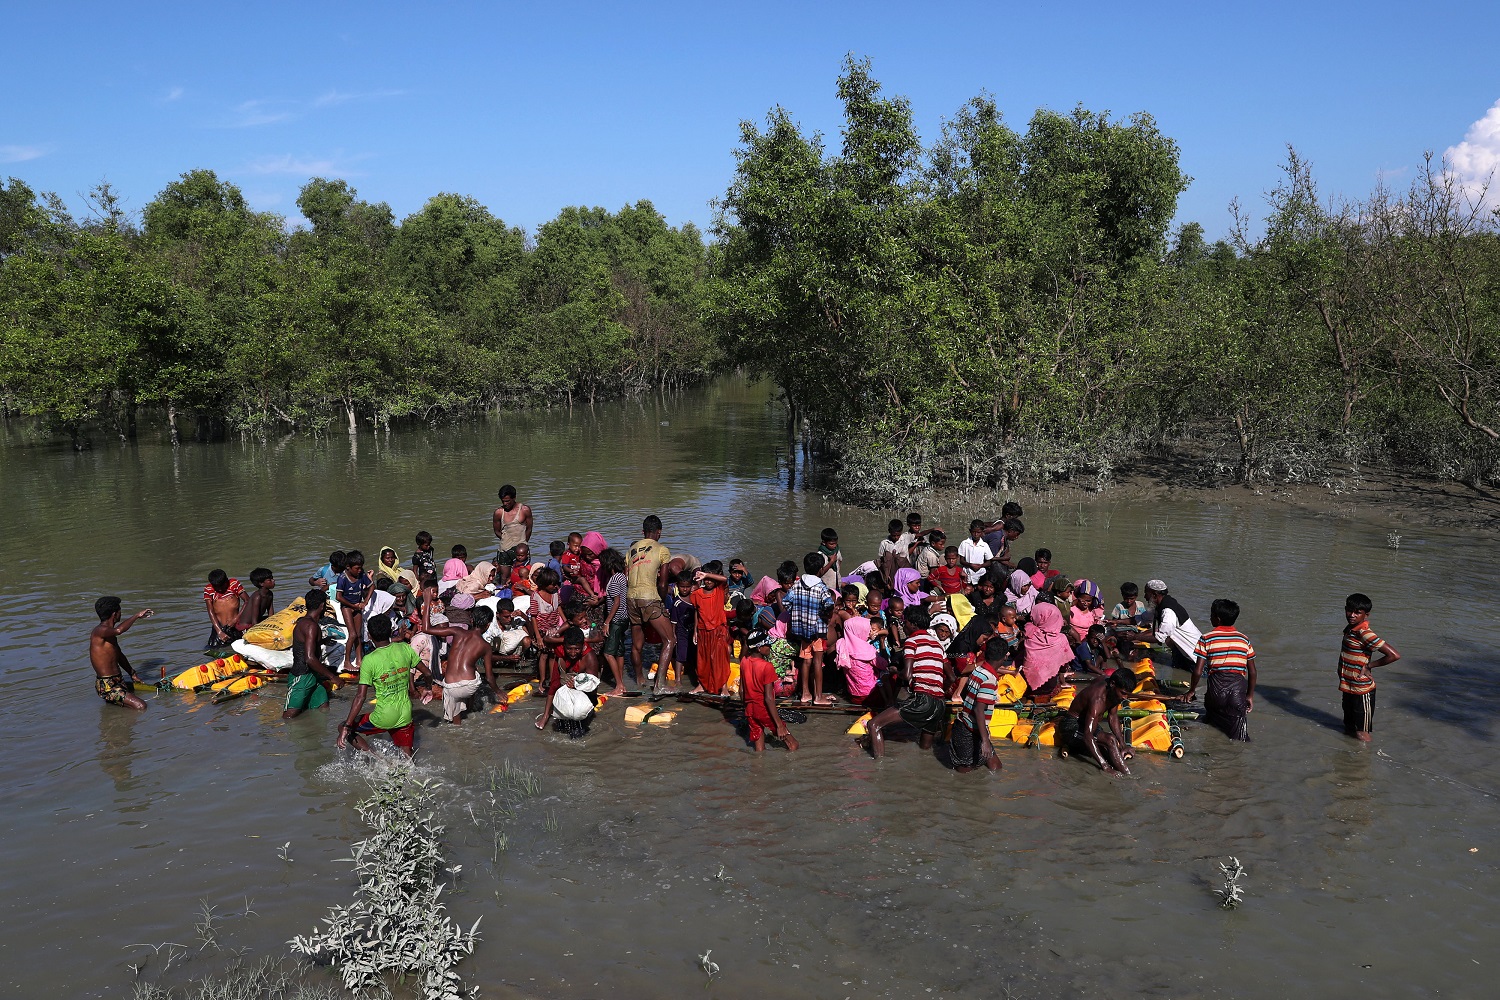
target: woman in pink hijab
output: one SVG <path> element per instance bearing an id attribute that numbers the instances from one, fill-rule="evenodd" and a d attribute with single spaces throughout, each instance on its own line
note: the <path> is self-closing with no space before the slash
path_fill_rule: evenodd
<path id="1" fill-rule="evenodd" d="M 1062 615 L 1056 605 L 1049 602 L 1039 602 L 1032 608 L 1030 621 L 1024 626 L 1023 635 L 1024 661 L 1022 672 L 1031 690 L 1035 692 L 1049 684 L 1074 657 L 1074 650 L 1062 633 L 1063 625 Z"/>
<path id="2" fill-rule="evenodd" d="M 863 702 L 876 687 L 876 647 L 869 642 L 871 621 L 861 615 L 845 619 L 841 637 L 835 646 L 835 663 L 844 673 L 849 693 L 855 701 Z"/>

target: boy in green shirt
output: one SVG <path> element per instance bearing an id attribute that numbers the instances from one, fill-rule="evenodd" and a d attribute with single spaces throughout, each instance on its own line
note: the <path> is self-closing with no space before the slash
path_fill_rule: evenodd
<path id="1" fill-rule="evenodd" d="M 366 736 L 384 732 L 389 734 L 393 744 L 409 757 L 414 753 L 414 729 L 411 703 L 412 671 L 421 667 L 421 657 L 405 642 L 391 643 L 392 626 L 388 615 L 371 617 L 366 627 L 374 649 L 364 657 L 360 668 L 359 685 L 345 723 L 340 729 L 337 746 L 342 749 L 349 741 L 362 752 L 370 749 Z M 373 688 L 377 700 L 376 708 L 361 717 L 364 702 Z"/>

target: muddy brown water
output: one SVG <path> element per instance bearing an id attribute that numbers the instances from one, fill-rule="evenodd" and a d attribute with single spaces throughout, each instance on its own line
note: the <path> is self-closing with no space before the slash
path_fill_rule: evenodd
<path id="1" fill-rule="evenodd" d="M 1384 529 L 1338 518 L 1192 502 L 1111 503 L 1027 510 L 1025 543 L 1050 545 L 1061 568 L 1105 583 L 1162 576 L 1200 621 L 1213 597 L 1234 596 L 1259 654 L 1261 685 L 1248 746 L 1190 726 L 1185 760 L 1141 755 L 1129 780 L 1110 780 L 1083 762 L 1004 745 L 1001 775 L 956 775 L 913 744 L 897 744 L 876 764 L 843 735 L 847 719 L 814 717 L 798 729 L 803 751 L 753 756 L 717 711 L 685 705 L 671 727 L 626 728 L 619 703 L 607 706 L 584 741 L 536 733 L 524 711 L 419 732 L 419 768 L 439 781 L 454 859 L 466 867 L 448 905 L 462 923 L 482 915 L 483 944 L 461 970 L 489 996 L 1098 996 L 1106 991 L 1165 997 L 1492 995 L 1500 951 L 1495 649 L 1500 640 L 1495 541 L 1410 528 L 1393 551 Z M 662 515 L 668 545 L 704 557 L 742 555 L 758 575 L 813 546 L 823 525 L 836 526 L 850 555 L 872 555 L 886 517 L 784 489 L 780 416 L 759 389 L 731 383 L 679 397 L 384 437 L 338 438 L 69 452 L 12 440 L 0 452 L 0 686 L 8 713 L 7 766 L 1 784 L 0 994 L 21 997 L 129 996 L 133 962 L 168 986 L 219 970 L 234 956 L 274 955 L 352 891 L 346 844 L 364 832 L 354 811 L 370 770 L 334 750 L 335 712 L 282 723 L 274 695 L 213 706 L 189 695 L 153 694 L 143 715 L 103 706 L 93 694 L 85 647 L 92 599 L 105 591 L 158 611 L 123 640 L 138 667 L 191 667 L 205 632 L 199 589 L 215 565 L 243 579 L 256 564 L 278 571 L 280 607 L 332 547 L 396 545 L 405 558 L 417 528 L 484 553 L 495 488 L 509 480 L 535 508 L 542 543 L 577 526 L 628 544 L 646 511 Z M 1344 595 L 1358 588 L 1375 598 L 1375 626 L 1407 655 L 1381 675 L 1377 742 L 1362 747 L 1340 734 L 1334 669 Z M 507 760 L 538 772 L 543 788 L 503 819 L 484 812 L 487 768 Z M 1219 862 L 1233 855 L 1247 868 L 1244 906 L 1226 913 L 1212 896 Z M 192 929 L 201 905 L 216 907 L 222 951 L 199 951 Z M 168 970 L 142 943 L 185 942 L 194 952 Z M 696 957 L 711 949 L 720 974 L 708 984 Z M 491 821 L 509 838 L 497 853 Z"/>

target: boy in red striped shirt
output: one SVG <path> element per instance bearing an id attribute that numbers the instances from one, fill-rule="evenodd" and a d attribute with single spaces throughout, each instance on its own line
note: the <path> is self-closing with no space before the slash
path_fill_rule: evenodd
<path id="1" fill-rule="evenodd" d="M 1361 593 L 1353 593 L 1346 600 L 1345 615 L 1347 624 L 1343 633 L 1338 669 L 1340 690 L 1342 694 L 1345 733 L 1367 743 L 1372 739 L 1376 684 L 1370 670 L 1398 661 L 1402 656 L 1396 649 L 1377 635 L 1367 621 L 1374 604 L 1369 597 Z M 1381 653 L 1381 658 L 1372 664 L 1371 660 L 1374 653 Z"/>
<path id="2" fill-rule="evenodd" d="M 1221 729 L 1233 740 L 1248 742 L 1248 713 L 1253 710 L 1253 696 L 1256 683 L 1255 652 L 1247 637 L 1234 628 L 1240 613 L 1239 604 L 1227 598 L 1213 601 L 1211 609 L 1212 630 L 1200 636 L 1195 651 L 1195 663 L 1186 699 L 1192 700 L 1201 677 L 1206 673 L 1208 681 L 1204 702 L 1207 722 Z"/>

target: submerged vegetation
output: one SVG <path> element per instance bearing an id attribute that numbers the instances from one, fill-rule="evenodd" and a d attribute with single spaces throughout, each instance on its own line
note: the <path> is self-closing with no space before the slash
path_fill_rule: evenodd
<path id="1" fill-rule="evenodd" d="M 717 207 L 712 244 L 690 225 L 674 229 L 645 201 L 617 212 L 571 207 L 530 235 L 508 226 L 471 198 L 442 193 L 398 225 L 387 205 L 365 202 L 343 181 L 312 178 L 297 202 L 311 228 L 288 233 L 281 217 L 249 210 L 239 190 L 207 171 L 187 172 L 131 218 L 107 185 L 96 189 L 85 222 L 15 178 L 0 188 L 0 408 L 44 417 L 82 443 L 101 428 L 132 440 L 140 412 L 163 421 L 174 442 L 186 417 L 196 435 L 378 426 L 512 405 L 681 387 L 735 369 L 773 381 L 789 410 L 789 435 L 806 428 L 835 463 L 834 488 L 847 501 L 889 506 L 935 486 L 1010 488 L 1071 478 L 1106 484 L 1123 463 L 1170 452 L 1201 480 L 1348 481 L 1367 462 L 1476 483 L 1500 479 L 1500 223 L 1476 193 L 1429 160 L 1410 187 L 1340 204 L 1320 198 L 1309 165 L 1292 151 L 1261 220 L 1234 207 L 1230 236 L 1210 246 L 1196 222 L 1170 228 L 1186 178 L 1175 145 L 1147 114 L 1037 111 L 1023 132 L 1011 129 L 990 96 L 972 99 L 924 146 L 906 100 L 885 95 L 864 61 L 848 60 L 838 84 L 845 122 L 836 153 L 777 107 L 762 125 L 743 123 L 736 171 Z"/>

